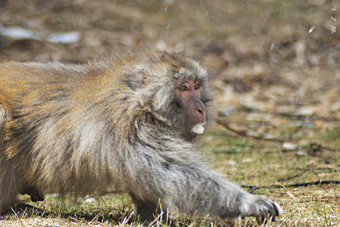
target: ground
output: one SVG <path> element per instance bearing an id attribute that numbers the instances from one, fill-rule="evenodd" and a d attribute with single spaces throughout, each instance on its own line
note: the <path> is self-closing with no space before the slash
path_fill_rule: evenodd
<path id="1" fill-rule="evenodd" d="M 128 51 L 158 50 L 177 51 L 193 57 L 210 69 L 216 121 L 197 144 L 203 154 L 207 156 L 212 167 L 229 179 L 245 186 L 263 186 L 276 185 L 284 186 L 258 189 L 252 193 L 264 194 L 276 201 L 283 207 L 284 213 L 276 221 L 266 225 L 295 226 L 340 226 L 340 200 L 339 183 L 329 181 L 340 181 L 340 31 L 340 2 L 335 0 L 276 1 L 272 0 L 215 0 L 187 1 L 165 0 L 145 1 L 92 0 L 16 1 L 0 0 L 0 62 L 11 61 L 45 61 L 55 60 L 78 63 Z M 71 225 L 138 225 L 130 198 L 126 195 L 110 195 L 79 198 L 75 201 L 71 198 L 60 199 L 57 195 L 51 195 L 43 202 L 29 203 L 47 211 L 46 217 L 20 218 L 0 221 L 0 225 L 64 226 Z M 218 220 L 210 217 L 198 218 L 177 217 L 172 220 L 174 225 L 214 225 L 221 226 L 233 224 L 233 220 Z M 12 27 L 25 29 L 26 38 L 13 35 L 10 31 Z M 236 220 L 235 225 L 244 226 L 256 224 L 252 217 L 245 220 Z M 327 183 L 298 187 L 285 187 L 292 184 L 318 181 Z M 56 40 L 52 37 L 64 38 L 70 34 L 75 40 Z"/>

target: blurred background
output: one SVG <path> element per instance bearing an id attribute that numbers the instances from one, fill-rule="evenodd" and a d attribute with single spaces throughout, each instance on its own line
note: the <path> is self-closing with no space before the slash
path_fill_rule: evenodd
<path id="1" fill-rule="evenodd" d="M 220 110 L 229 113 L 240 105 L 266 111 L 293 112 L 299 114 L 324 116 L 333 119 L 340 108 L 339 90 L 340 74 L 340 31 L 340 5 L 338 0 L 323 0 L 282 1 L 266 0 L 194 0 L 186 1 L 166 0 L 138 1 L 100 0 L 56 0 L 52 1 L 34 0 L 0 0 L 0 61 L 44 61 L 56 60 L 68 62 L 82 62 L 92 59 L 98 59 L 123 51 L 158 50 L 177 51 L 193 57 L 211 70 L 215 92 L 219 91 L 216 105 Z"/>
<path id="2" fill-rule="evenodd" d="M 204 138 L 201 143 L 203 150 L 213 161 L 212 166 L 239 183 L 270 184 L 277 182 L 286 183 L 321 180 L 340 180 L 340 159 L 338 149 L 340 142 L 340 0 L 305 0 L 297 1 L 253 0 L 189 0 L 185 1 L 173 0 L 50 0 L 0 0 L 0 62 L 13 61 L 35 61 L 44 62 L 54 60 L 76 63 L 86 62 L 90 59 L 98 59 L 128 51 L 159 50 L 176 51 L 193 57 L 210 70 L 216 115 L 219 121 Z M 315 214 L 321 218 L 326 216 L 335 222 L 339 221 L 339 208 L 340 195 L 336 187 L 323 188 L 322 194 L 313 194 L 313 198 L 317 198 L 330 204 L 324 212 L 317 213 L 321 203 L 312 203 L 315 208 L 310 217 Z M 311 205 L 306 202 L 314 199 L 303 200 L 306 204 L 293 204 L 297 197 L 306 195 L 305 191 L 297 194 L 281 191 L 276 194 L 286 210 L 293 206 L 283 219 L 295 218 L 300 209 L 310 210 Z M 266 152 L 268 160 L 253 156 L 238 158 L 239 153 L 249 151 Z M 282 154 L 271 167 L 268 163 L 275 158 L 267 155 L 271 151 Z M 255 163 L 252 170 L 246 170 L 250 162 Z M 264 173 L 268 174 L 268 178 L 261 177 Z M 245 163 L 242 167 L 236 163 Z M 307 193 L 313 193 L 314 189 Z"/>

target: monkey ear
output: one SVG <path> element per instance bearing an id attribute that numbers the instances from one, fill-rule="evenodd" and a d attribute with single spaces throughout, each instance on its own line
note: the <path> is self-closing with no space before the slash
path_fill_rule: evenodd
<path id="1" fill-rule="evenodd" d="M 172 90 L 172 86 L 163 86 L 162 88 L 157 90 L 157 91 L 154 95 L 152 106 L 153 110 L 158 111 L 162 111 L 160 110 L 167 111 L 170 103 L 173 99 L 174 97 L 173 93 L 175 92 Z"/>
<path id="2" fill-rule="evenodd" d="M 126 86 L 128 88 L 132 90 L 135 90 L 144 86 L 144 78 L 145 72 L 143 68 L 138 67 L 137 69 L 133 68 L 133 70 L 129 69 L 130 70 L 125 73 L 126 79 L 122 81 Z"/>
<path id="3" fill-rule="evenodd" d="M 138 99 L 139 104 L 143 107 L 147 108 L 150 112 L 158 112 L 160 115 L 162 111 L 166 113 L 171 102 L 174 98 L 174 95 L 171 86 L 164 86 L 160 89 L 156 89 L 152 86 L 147 89 L 137 89 L 136 92 L 136 96 Z"/>

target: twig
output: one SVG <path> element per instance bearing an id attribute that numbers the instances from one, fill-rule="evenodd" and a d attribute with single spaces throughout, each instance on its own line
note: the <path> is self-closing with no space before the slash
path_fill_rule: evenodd
<path id="1" fill-rule="evenodd" d="M 337 151 L 337 149 L 332 148 L 322 145 L 315 143 L 310 143 L 310 147 L 314 147 L 313 146 L 318 148 L 321 149 L 322 149 L 333 152 Z"/>
<path id="2" fill-rule="evenodd" d="M 241 136 L 242 136 L 259 140 L 264 140 L 274 142 L 284 143 L 288 140 L 277 138 L 279 137 L 262 134 L 260 134 L 255 132 L 251 132 L 251 133 L 246 130 L 241 130 L 232 128 L 227 122 L 225 119 L 220 118 L 216 118 L 216 122 L 220 125 L 229 130 Z"/>
<path id="3" fill-rule="evenodd" d="M 305 172 L 309 171 L 313 171 L 326 172 L 339 172 L 340 170 L 340 169 L 336 169 L 328 167 L 324 168 L 320 167 L 315 168 L 315 167 L 311 168 L 294 168 L 292 169 Z"/>
<path id="4" fill-rule="evenodd" d="M 235 110 L 235 112 L 245 112 L 247 113 L 252 112 L 264 114 L 271 114 L 276 116 L 288 118 L 298 120 L 302 120 L 307 119 L 327 121 L 340 121 L 340 119 L 336 117 L 326 117 L 320 116 L 316 114 L 307 115 L 303 114 L 298 114 L 286 112 L 278 112 L 266 111 L 253 108 L 245 106 L 243 106 Z"/>
<path id="5" fill-rule="evenodd" d="M 307 171 L 303 171 L 295 175 L 291 176 L 290 175 L 285 177 L 279 178 L 278 181 L 285 181 L 290 180 L 294 178 L 298 177 L 305 173 Z"/>
<path id="6" fill-rule="evenodd" d="M 319 181 L 311 182 L 299 183 L 283 185 L 277 185 L 261 186 L 243 185 L 240 186 L 246 188 L 250 189 L 250 193 L 251 193 L 258 189 L 271 188 L 283 188 L 300 187 L 304 187 L 314 185 L 332 184 L 340 184 L 340 181 L 330 180 L 326 181 L 320 180 Z"/>
<path id="7" fill-rule="evenodd" d="M 223 117 L 217 117 L 216 119 L 216 123 L 222 126 L 226 129 L 237 134 L 241 136 L 258 140 L 263 140 L 273 142 L 277 142 L 282 143 L 293 140 L 291 138 L 283 139 L 281 139 L 277 136 L 273 136 L 264 134 L 260 134 L 256 132 L 239 129 L 236 129 L 232 127 L 228 124 L 228 122 L 224 116 L 226 116 L 222 113 L 219 114 Z M 334 152 L 338 151 L 338 149 L 331 148 L 317 143 L 310 143 L 308 147 L 312 148 L 315 147 L 321 150 L 325 150 L 329 151 Z M 281 152 L 286 152 L 299 150 L 299 148 L 295 148 L 297 149 L 288 149 L 290 150 L 285 149 Z M 299 128 L 293 133 L 295 133 L 302 128 L 301 127 L 297 127 Z"/>
<path id="8" fill-rule="evenodd" d="M 301 172 L 297 174 L 292 176 L 289 175 L 285 177 L 279 178 L 278 181 L 285 181 L 298 177 L 307 172 L 311 172 L 315 174 L 318 174 L 324 172 L 339 172 L 340 170 L 340 169 L 326 168 L 295 168 L 293 169 Z"/>

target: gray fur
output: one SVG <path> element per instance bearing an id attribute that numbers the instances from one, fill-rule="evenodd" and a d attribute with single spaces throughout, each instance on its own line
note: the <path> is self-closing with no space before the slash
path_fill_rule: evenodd
<path id="1" fill-rule="evenodd" d="M 208 214 L 221 217 L 252 216 L 259 218 L 269 214 L 275 217 L 282 212 L 280 206 L 265 197 L 249 194 L 208 168 L 204 160 L 192 143 L 181 137 L 184 115 L 173 107 L 175 83 L 185 79 L 198 80 L 202 81 L 201 99 L 204 104 L 210 99 L 207 85 L 208 79 L 206 70 L 192 59 L 177 54 L 161 53 L 146 53 L 133 55 L 82 65 L 71 65 L 59 63 L 10 63 L 0 64 L 0 211 L 10 207 L 17 203 L 17 193 L 28 193 L 37 200 L 49 193 L 84 195 L 92 193 L 105 193 L 113 190 L 117 192 L 126 192 L 130 194 L 142 219 L 153 220 L 159 201 L 169 212 L 204 215 Z"/>

